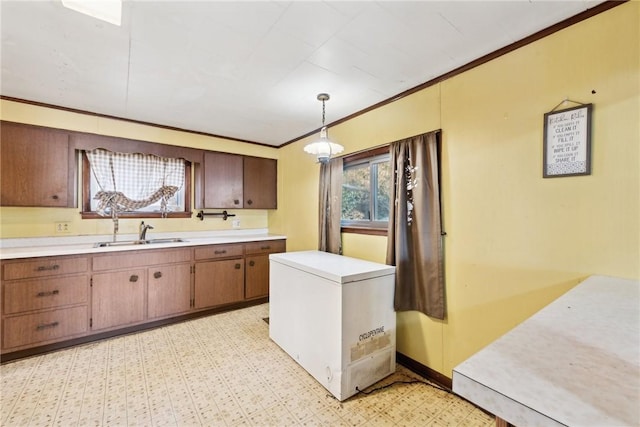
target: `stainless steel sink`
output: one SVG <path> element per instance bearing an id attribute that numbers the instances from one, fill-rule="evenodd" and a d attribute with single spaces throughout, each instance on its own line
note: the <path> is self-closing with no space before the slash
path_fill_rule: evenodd
<path id="1" fill-rule="evenodd" d="M 179 238 L 160 238 L 156 239 L 152 239 L 143 241 L 147 244 L 162 243 L 174 243 L 183 242 L 186 240 Z"/>
<path id="2" fill-rule="evenodd" d="M 142 245 L 149 244 L 170 243 L 174 243 L 183 242 L 186 240 L 179 238 L 157 238 L 159 239 L 139 240 L 124 241 L 110 242 L 100 242 L 95 244 L 94 247 L 104 247 L 121 246 Z"/>

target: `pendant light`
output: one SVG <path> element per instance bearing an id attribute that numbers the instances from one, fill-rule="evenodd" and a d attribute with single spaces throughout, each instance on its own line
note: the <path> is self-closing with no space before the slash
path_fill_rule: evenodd
<path id="1" fill-rule="evenodd" d="M 325 93 L 321 93 L 317 95 L 317 99 L 322 102 L 322 126 L 319 139 L 305 146 L 304 151 L 317 157 L 319 163 L 326 163 L 330 160 L 331 156 L 342 152 L 345 149 L 340 145 L 331 141 L 328 137 L 327 127 L 325 125 L 325 101 L 329 100 L 330 98 L 329 94 Z"/>

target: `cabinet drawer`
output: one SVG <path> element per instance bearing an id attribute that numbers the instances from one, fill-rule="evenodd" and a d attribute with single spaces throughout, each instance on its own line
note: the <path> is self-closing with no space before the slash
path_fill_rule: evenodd
<path id="1" fill-rule="evenodd" d="M 50 308 L 67 305 L 86 303 L 88 300 L 88 279 L 86 275 L 45 279 L 41 279 L 4 283 L 3 306 L 3 314 L 11 314 L 28 311 Z"/>
<path id="2" fill-rule="evenodd" d="M 7 349 L 27 345 L 36 344 L 71 336 L 81 334 L 87 331 L 88 325 L 87 306 L 75 307 L 13 317 L 4 318 L 3 323 L 3 348 Z"/>
<path id="3" fill-rule="evenodd" d="M 199 247 L 195 249 L 195 260 L 212 259 L 220 258 L 237 257 L 242 257 L 244 254 L 244 245 L 240 244 L 236 244 L 232 245 L 215 245 L 203 247 Z"/>
<path id="4" fill-rule="evenodd" d="M 12 262 L 3 264 L 3 280 L 10 280 L 37 277 L 42 277 L 67 274 L 86 272 L 88 267 L 88 260 L 86 257 L 72 258 L 45 258 L 36 259 L 28 261 Z"/>
<path id="5" fill-rule="evenodd" d="M 97 256 L 93 258 L 93 271 L 120 269 L 135 267 L 144 267 L 154 265 L 160 265 L 187 262 L 191 261 L 191 249 L 183 248 L 185 249 L 165 250 L 146 250 L 133 252 L 125 252 L 111 255 Z"/>
<path id="6" fill-rule="evenodd" d="M 245 253 L 248 255 L 255 254 L 274 253 L 278 253 L 285 252 L 286 248 L 286 244 L 285 240 L 264 240 L 266 241 L 253 242 L 245 244 Z"/>

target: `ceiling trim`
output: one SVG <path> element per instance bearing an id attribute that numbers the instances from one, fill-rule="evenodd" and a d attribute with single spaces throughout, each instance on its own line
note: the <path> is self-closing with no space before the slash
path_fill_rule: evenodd
<path id="1" fill-rule="evenodd" d="M 330 123 L 326 127 L 335 126 L 340 124 L 429 87 L 460 74 L 550 35 L 629 1 L 630 0 L 607 0 L 602 3 L 548 27 L 518 41 L 488 54 L 428 81 L 350 115 Z M 286 142 L 279 146 L 221 135 L 170 126 L 120 117 L 35 101 L 0 95 L 0 99 L 48 108 L 98 117 L 123 121 L 142 125 L 218 138 L 272 148 L 281 148 L 310 136 L 319 132 L 319 128 Z"/>
<path id="2" fill-rule="evenodd" d="M 585 20 L 629 1 L 630 0 L 606 0 L 606 1 L 582 12 L 557 23 L 522 39 L 468 63 L 419 85 L 357 112 L 328 124 L 327 128 L 343 123 L 361 115 L 391 103 L 467 71 L 477 67 L 506 54 L 539 40 L 559 31 Z M 279 149 L 283 147 L 320 132 L 320 128 L 291 140 L 279 146 Z"/>

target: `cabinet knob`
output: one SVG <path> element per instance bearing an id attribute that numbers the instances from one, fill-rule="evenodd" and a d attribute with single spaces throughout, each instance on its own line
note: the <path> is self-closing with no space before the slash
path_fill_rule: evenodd
<path id="1" fill-rule="evenodd" d="M 253 203 L 251 199 L 249 199 L 248 201 L 247 199 L 247 204 L 249 205 L 253 205 L 251 204 Z"/>
<path id="2" fill-rule="evenodd" d="M 251 260 L 249 263 L 249 264 L 252 268 L 255 264 L 255 261 Z"/>
<path id="3" fill-rule="evenodd" d="M 234 204 L 237 205 L 239 204 L 239 199 L 234 199 Z"/>
<path id="4" fill-rule="evenodd" d="M 241 269 L 241 265 L 240 263 L 236 263 L 235 265 L 235 269 Z"/>
<path id="5" fill-rule="evenodd" d="M 154 278 L 158 279 L 162 277 L 162 272 L 158 271 L 157 270 L 154 274 Z"/>
<path id="6" fill-rule="evenodd" d="M 137 276 L 139 275 L 131 275 L 129 279 L 130 282 L 137 282 L 139 277 Z"/>
<path id="7" fill-rule="evenodd" d="M 59 196 L 57 195 L 52 195 L 52 199 L 57 200 L 59 199 Z"/>

